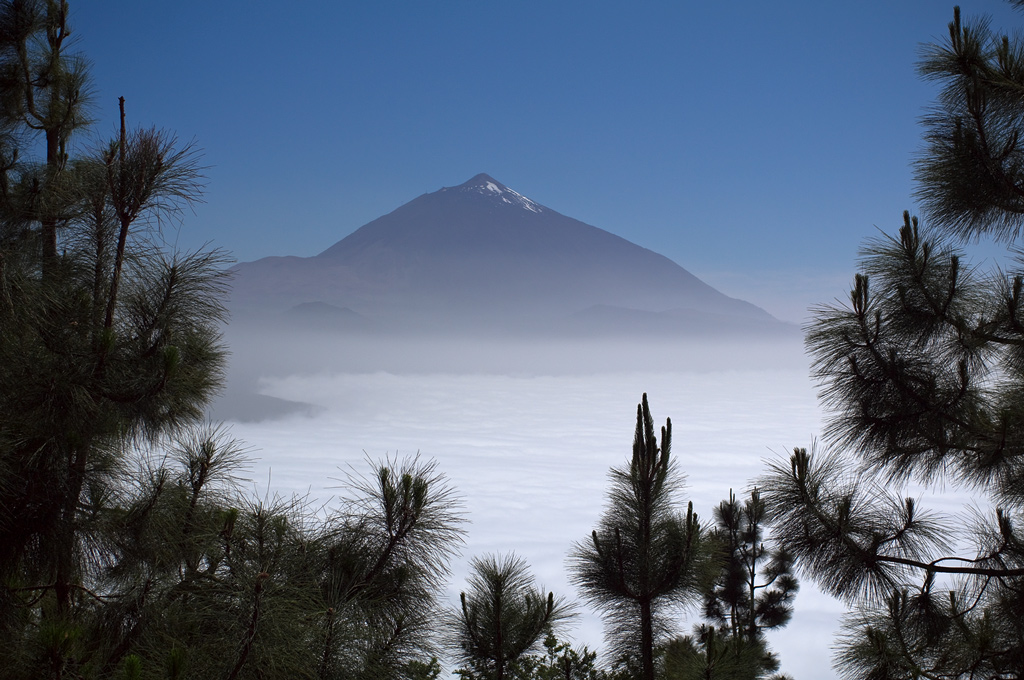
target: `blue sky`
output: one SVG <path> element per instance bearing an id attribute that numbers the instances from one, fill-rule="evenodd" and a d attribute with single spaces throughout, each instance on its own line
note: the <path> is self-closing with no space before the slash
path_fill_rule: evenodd
<path id="1" fill-rule="evenodd" d="M 845 295 L 862 239 L 899 226 L 903 209 L 913 209 L 911 161 L 920 144 L 919 121 L 935 92 L 914 73 L 921 45 L 945 37 L 953 4 L 928 0 L 731 2 L 526 0 L 500 3 L 462 0 L 286 3 L 235 0 L 155 2 L 134 0 L 71 1 L 72 22 L 79 48 L 92 62 L 98 135 L 114 134 L 118 96 L 125 96 L 130 124 L 168 129 L 203 148 L 208 180 L 206 197 L 173 238 L 185 249 L 210 241 L 245 261 L 269 255 L 316 255 L 358 227 L 425 192 L 459 184 L 483 171 L 536 201 L 664 254 L 728 294 L 755 302 L 781 317 L 799 322 L 807 305 Z M 966 15 L 990 14 L 999 27 L 1024 26 L 1024 18 L 996 0 L 977 0 L 962 6 Z"/>

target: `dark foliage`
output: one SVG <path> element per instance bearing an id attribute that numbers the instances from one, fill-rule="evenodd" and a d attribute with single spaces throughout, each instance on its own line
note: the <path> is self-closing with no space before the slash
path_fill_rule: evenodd
<path id="1" fill-rule="evenodd" d="M 627 467 L 612 469 L 608 506 L 590 540 L 576 545 L 570 557 L 572 577 L 586 599 L 604 615 L 607 630 L 606 637 L 612 656 L 636 660 L 643 680 L 654 678 L 654 651 L 657 644 L 668 639 L 678 608 L 699 598 L 701 578 L 707 573 L 709 561 L 702 528 L 690 505 L 685 514 L 681 513 L 676 491 L 680 482 L 670 461 L 671 420 L 662 429 L 659 445 L 645 394 L 637 409 L 637 421 L 631 461 Z"/>
<path id="2" fill-rule="evenodd" d="M 201 178 L 195 152 L 161 131 L 127 129 L 122 99 L 120 135 L 94 154 L 70 157 L 72 134 L 87 123 L 88 79 L 83 57 L 67 53 L 68 5 L 61 0 L 7 0 L 0 3 L 0 641 L 0 673 L 6 678 L 391 678 L 424 674 L 413 662 L 436 651 L 431 622 L 437 615 L 437 596 L 461 537 L 458 501 L 431 463 L 381 461 L 368 479 L 353 478 L 343 506 L 335 512 L 312 511 L 302 499 L 255 498 L 238 488 L 244 450 L 221 430 L 201 423 L 207 403 L 222 383 L 225 352 L 220 339 L 227 260 L 218 252 L 178 253 L 164 246 L 159 226 L 199 198 Z"/>
<path id="3" fill-rule="evenodd" d="M 524 657 L 538 646 L 546 631 L 550 631 L 573 615 L 571 609 L 560 599 L 535 587 L 525 562 L 513 555 L 489 556 L 472 560 L 468 591 L 461 593 L 461 609 L 451 617 L 452 638 L 451 644 L 458 661 L 469 668 L 460 672 L 461 677 L 477 680 L 503 680 L 521 676 L 526 670 Z"/>
<path id="4" fill-rule="evenodd" d="M 761 638 L 765 630 L 785 626 L 792 617 L 792 603 L 799 586 L 793 572 L 793 558 L 785 549 L 766 545 L 763 533 L 767 519 L 767 508 L 756 488 L 741 505 L 733 494 L 715 509 L 713 535 L 718 542 L 721 570 L 704 598 L 704 617 L 736 638 L 741 637 L 751 642 Z"/>
<path id="5" fill-rule="evenodd" d="M 700 625 L 695 630 L 694 635 L 677 638 L 662 649 L 663 677 L 667 680 L 789 680 L 788 676 L 773 674 L 780 665 L 763 640 L 759 639 L 752 642 L 744 638 L 733 635 L 728 630 L 707 625 Z"/>
<path id="6" fill-rule="evenodd" d="M 766 678 L 780 668 L 778 660 L 768 647 L 763 631 L 784 626 L 790 621 L 798 584 L 793 572 L 793 558 L 786 550 L 766 544 L 763 534 L 767 518 L 767 509 L 756 488 L 741 505 L 733 494 L 715 509 L 711 543 L 716 547 L 718 572 L 704 594 L 704 618 L 707 623 L 697 627 L 693 635 L 673 640 L 662 650 L 665 678 L 714 678 L 749 679 Z"/>
<path id="7" fill-rule="evenodd" d="M 1023 166 L 1018 142 L 1024 115 L 1020 95 L 1024 81 L 1020 40 L 996 37 L 986 22 L 962 22 L 957 8 L 948 43 L 927 48 L 921 72 L 944 85 L 938 104 L 926 120 L 926 146 L 917 164 L 920 196 L 933 226 L 929 231 L 907 213 L 897 236 L 868 243 L 848 306 L 821 307 L 807 333 L 807 344 L 830 416 L 826 450 L 810 454 L 799 448 L 787 464 L 774 464 L 762 487 L 774 516 L 774 536 L 825 590 L 854 604 L 837 659 L 837 668 L 848 678 L 1019 678 L 1024 667 L 1024 544 L 1019 527 L 1024 499 L 1024 325 L 1020 324 L 1024 266 L 1018 254 L 1010 269 L 983 272 L 969 265 L 956 242 L 987 234 L 1010 242 L 1019 235 Z M 927 512 L 908 490 L 913 483 L 927 489 L 950 487 L 970 490 L 977 507 L 959 518 Z"/>

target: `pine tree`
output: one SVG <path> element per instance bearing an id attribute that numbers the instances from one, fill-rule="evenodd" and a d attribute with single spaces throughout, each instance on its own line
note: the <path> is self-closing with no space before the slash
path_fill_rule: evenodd
<path id="1" fill-rule="evenodd" d="M 0 448 L 3 463 L 0 469 L 0 578 L 9 585 L 0 603 L 0 622 L 20 606 L 20 592 L 53 599 L 57 618 L 65 618 L 91 594 L 85 583 L 98 549 L 91 543 L 98 511 L 126 441 L 163 436 L 198 420 L 220 380 L 224 358 L 218 326 L 224 315 L 225 259 L 218 251 L 178 254 L 155 247 L 151 225 L 198 198 L 200 175 L 194 152 L 157 131 L 128 132 L 122 108 L 121 135 L 95 156 L 71 158 L 70 136 L 85 123 L 88 82 L 83 58 L 63 51 L 69 34 L 67 2 L 22 0 L 0 3 L 0 82 L 2 89 L 0 156 L 0 414 Z M 35 161 L 27 152 L 41 140 L 46 157 Z"/>
<path id="2" fill-rule="evenodd" d="M 787 625 L 792 615 L 792 603 L 799 586 L 793 572 L 793 559 L 785 550 L 766 544 L 763 534 L 767 518 L 767 509 L 756 488 L 741 505 L 733 494 L 715 508 L 711 542 L 716 548 L 717 574 L 704 593 L 704 618 L 707 623 L 697 627 L 695 634 L 669 643 L 664 652 L 665 677 L 678 679 L 712 677 L 753 680 L 767 677 L 779 669 L 779 661 L 768 646 L 763 632 Z"/>
<path id="3" fill-rule="evenodd" d="M 533 657 L 528 677 L 537 680 L 616 680 L 614 675 L 598 668 L 596 664 L 597 654 L 586 647 L 574 648 L 567 642 L 560 642 L 553 632 L 549 632 L 544 641 L 545 654 L 541 657 Z"/>
<path id="4" fill-rule="evenodd" d="M 375 679 L 415 672 L 410 662 L 436 652 L 437 597 L 461 538 L 459 502 L 432 463 L 381 461 L 366 480 L 353 480 L 343 506 L 326 516 L 303 500 L 243 494 L 237 476 L 245 464 L 244 447 L 202 421 L 207 403 L 222 383 L 225 354 L 220 335 L 227 260 L 218 250 L 179 254 L 162 243 L 159 226 L 198 199 L 202 180 L 195 150 L 158 130 L 131 130 L 122 98 L 120 129 L 111 142 L 88 154 L 76 155 L 73 133 L 85 126 L 88 80 L 84 57 L 66 52 L 70 11 L 64 0 L 1 0 L 0 7 L 0 667 L 3 678 L 223 677 Z"/>
<path id="5" fill-rule="evenodd" d="M 808 331 L 807 345 L 831 415 L 825 451 L 796 450 L 788 464 L 775 465 L 763 484 L 765 498 L 775 516 L 774 535 L 825 590 L 857 606 L 847 622 L 837 665 L 846 678 L 1020 678 L 1024 660 L 1024 538 L 1020 532 L 1024 502 L 1024 327 L 1021 323 L 1024 276 L 1019 259 L 1007 270 L 983 272 L 967 263 L 960 242 L 984 235 L 1013 244 L 1024 218 L 1024 157 L 1020 144 L 1024 130 L 1024 43 L 995 35 L 985 21 L 963 23 L 957 8 L 947 43 L 927 48 L 920 72 L 944 86 L 937 105 L 926 119 L 926 147 L 916 164 L 919 192 L 932 227 L 926 228 L 907 213 L 897 236 L 869 242 L 847 306 L 821 307 Z M 989 499 L 994 506 L 954 520 L 923 510 L 913 497 L 900 498 L 907 482 L 968 489 L 977 504 Z"/>
<path id="6" fill-rule="evenodd" d="M 2 185 L 5 202 L 13 200 L 22 211 L 21 220 L 30 219 L 37 224 L 35 239 L 43 266 L 54 265 L 58 255 L 58 232 L 74 210 L 74 180 L 69 178 L 69 143 L 74 132 L 88 125 L 89 86 L 86 62 L 80 55 L 66 52 L 66 45 L 72 33 L 68 24 L 69 7 L 65 0 L 10 0 L 0 5 L 0 127 L 4 133 L 0 164 L 4 175 L 16 169 L 19 159 L 17 144 L 23 132 L 41 136 L 45 154 L 43 162 L 27 170 L 28 178 L 15 188 L 5 178 Z"/>
<path id="7" fill-rule="evenodd" d="M 463 537 L 460 501 L 434 463 L 414 459 L 405 462 L 389 461 L 374 464 L 371 477 L 350 480 L 352 495 L 343 499 L 343 510 L 313 535 L 317 537 L 314 563 L 319 595 L 315 652 L 319 679 L 372 679 L 397 676 L 410 662 L 439 654 L 444 635 L 437 631 L 437 622 L 445 616 L 437 600 L 449 574 L 450 561 L 457 553 Z"/>
<path id="8" fill-rule="evenodd" d="M 607 670 L 597 665 L 597 653 L 589 650 L 586 646 L 574 647 L 568 642 L 560 641 L 553 632 L 549 631 L 545 637 L 543 654 L 532 654 L 521 659 L 515 676 L 516 680 L 631 680 L 635 675 L 622 669 Z"/>
<path id="9" fill-rule="evenodd" d="M 504 556 L 488 556 L 472 559 L 469 589 L 460 595 L 461 607 L 451 620 L 452 635 L 451 646 L 456 652 L 458 661 L 470 667 L 459 672 L 462 677 L 478 680 L 504 680 L 522 676 L 519 661 L 538 646 L 543 636 L 573 615 L 572 610 L 560 599 L 535 587 L 524 560 L 511 554 Z"/>
<path id="10" fill-rule="evenodd" d="M 701 624 L 695 628 L 694 635 L 684 636 L 671 641 L 662 649 L 663 677 L 667 680 L 754 680 L 767 678 L 769 673 L 777 669 L 777 665 L 761 643 L 751 644 L 713 625 Z M 786 676 L 772 676 L 770 680 L 781 680 Z"/>
<path id="11" fill-rule="evenodd" d="M 631 462 L 625 468 L 613 468 L 610 473 L 612 485 L 608 506 L 590 541 L 576 545 L 570 557 L 573 582 L 579 587 L 588 601 L 603 613 L 606 624 L 606 638 L 613 656 L 628 657 L 638 662 L 643 680 L 653 680 L 655 671 L 655 647 L 671 630 L 673 617 L 678 607 L 699 598 L 699 581 L 708 561 L 703 532 L 690 503 L 685 514 L 679 512 L 676 491 L 680 482 L 670 459 L 671 420 L 662 428 L 660 447 L 645 394 L 637 409 L 637 421 Z"/>

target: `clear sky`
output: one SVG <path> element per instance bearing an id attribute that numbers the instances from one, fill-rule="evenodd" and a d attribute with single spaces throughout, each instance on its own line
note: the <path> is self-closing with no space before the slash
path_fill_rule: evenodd
<path id="1" fill-rule="evenodd" d="M 292 3 L 231 0 L 71 0 L 77 46 L 93 63 L 96 128 L 104 137 L 115 132 L 118 96 L 125 96 L 130 124 L 168 129 L 203 148 L 208 180 L 206 197 L 176 235 L 179 246 L 192 249 L 209 240 L 244 262 L 269 255 L 315 255 L 362 225 L 423 193 L 462 183 L 481 171 L 551 208 L 662 253 L 730 295 L 760 304 L 779 317 L 799 322 L 807 305 L 845 295 L 862 239 L 899 226 L 903 209 L 913 209 L 911 159 L 920 145 L 919 121 L 935 92 L 914 73 L 921 45 L 945 37 L 953 3 L 931 0 L 727 2 L 561 0 L 498 2 L 388 0 Z M 1024 18 L 996 0 L 968 0 L 965 15 L 990 14 L 998 27 L 1024 26 Z"/>

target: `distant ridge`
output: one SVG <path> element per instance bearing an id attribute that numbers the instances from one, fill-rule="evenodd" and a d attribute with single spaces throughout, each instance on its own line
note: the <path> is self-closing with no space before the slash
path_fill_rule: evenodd
<path id="1" fill-rule="evenodd" d="M 488 329 L 500 331 L 626 333 L 644 331 L 630 326 L 661 320 L 663 332 L 699 335 L 758 331 L 791 332 L 796 327 L 780 322 L 755 305 L 722 294 L 667 258 L 613 234 L 561 214 L 522 195 L 483 172 L 463 184 L 424 194 L 358 229 L 314 257 L 270 257 L 236 266 L 231 306 L 236 315 L 274 317 L 288 312 L 290 319 L 306 321 L 322 315 L 341 326 L 356 324 L 361 328 L 445 330 Z"/>

